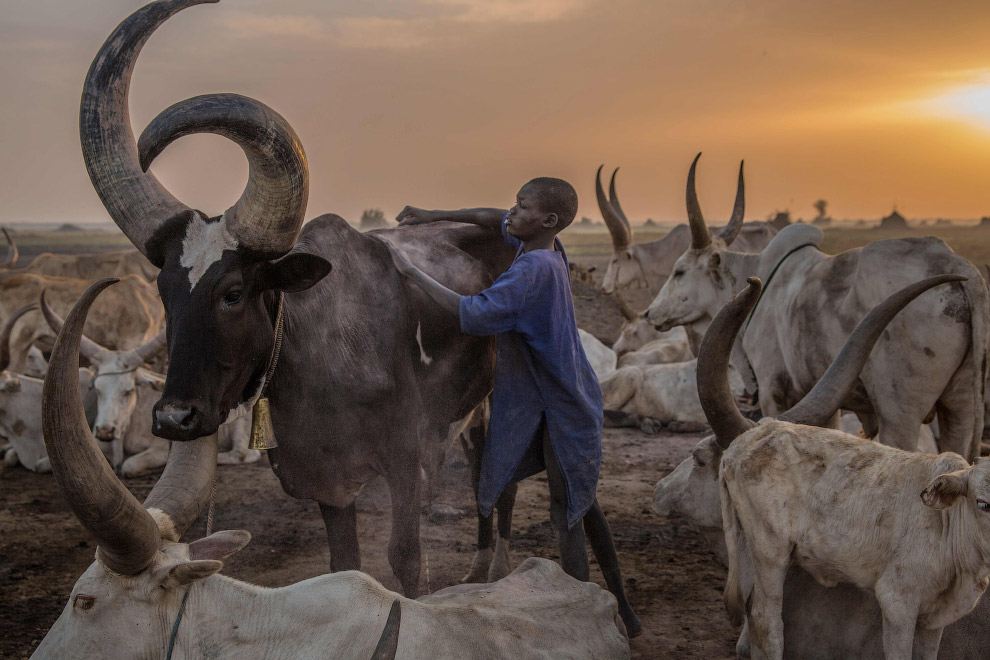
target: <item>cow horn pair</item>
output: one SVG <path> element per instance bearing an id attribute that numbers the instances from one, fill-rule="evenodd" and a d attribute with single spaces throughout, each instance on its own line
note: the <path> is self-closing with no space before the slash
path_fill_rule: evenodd
<path id="1" fill-rule="evenodd" d="M 688 217 L 692 238 L 691 248 L 697 250 L 703 249 L 711 245 L 711 236 L 704 219 L 698 199 L 695 184 L 696 165 L 701 155 L 700 151 L 692 163 L 689 171 L 687 183 L 686 198 Z M 743 168 L 745 162 L 741 160 L 738 178 L 737 190 L 732 215 L 727 225 L 717 236 L 728 246 L 735 240 L 742 228 L 745 206 L 745 190 Z"/>
<path id="2" fill-rule="evenodd" d="M 600 164 L 596 176 L 596 195 L 600 211 L 612 238 L 614 249 L 620 251 L 628 248 L 632 240 L 632 231 L 631 226 L 619 202 L 615 187 L 615 181 L 618 168 L 612 173 L 609 189 L 609 197 L 605 196 L 601 181 L 601 172 L 604 166 Z"/>
<path id="3" fill-rule="evenodd" d="M 268 259 L 283 255 L 292 247 L 302 224 L 308 197 L 309 177 L 306 157 L 299 139 L 287 121 L 276 112 L 256 100 L 233 94 L 202 95 L 177 103 L 158 115 L 147 128 L 136 145 L 129 118 L 128 93 L 131 75 L 140 50 L 156 28 L 176 12 L 193 5 L 215 2 L 219 0 L 159 0 L 139 9 L 121 23 L 107 39 L 94 59 L 85 81 L 80 108 L 80 135 L 85 163 L 94 186 L 109 214 L 134 245 L 159 269 L 164 265 L 163 246 L 168 235 L 177 230 L 176 224 L 192 217 L 192 210 L 173 196 L 146 168 L 165 147 L 179 137 L 200 132 L 216 133 L 232 140 L 243 149 L 249 164 L 248 184 L 239 199 L 221 218 L 239 247 Z"/>
<path id="4" fill-rule="evenodd" d="M 822 378 L 795 406 L 776 418 L 782 421 L 812 426 L 826 426 L 854 385 L 869 356 L 874 345 L 890 321 L 910 302 L 927 290 L 944 283 L 966 281 L 965 277 L 957 275 L 942 275 L 925 279 L 901 289 L 876 306 L 856 327 Z M 742 416 L 731 393 L 728 378 L 729 357 L 733 343 L 744 321 L 759 299 L 762 285 L 758 278 L 750 277 L 746 288 L 737 294 L 717 313 L 703 339 L 698 353 L 697 376 L 699 395 L 703 410 L 720 446 L 726 448 L 738 436 L 754 426 L 753 422 Z"/>
<path id="5" fill-rule="evenodd" d="M 37 309 L 37 305 L 32 303 L 19 308 L 6 320 L 0 333 L 0 371 L 6 370 L 10 363 L 10 340 L 13 328 L 17 321 L 25 314 L 30 311 Z"/>
<path id="6" fill-rule="evenodd" d="M 0 228 L 8 244 L 7 256 L 4 262 L 0 264 L 0 269 L 7 270 L 14 268 L 18 260 L 19 255 L 19 251 L 16 244 L 5 227 Z"/>
<path id="7" fill-rule="evenodd" d="M 79 352 L 83 326 L 90 307 L 101 291 L 119 280 L 110 278 L 97 281 L 86 290 L 70 312 L 55 343 L 43 389 L 42 414 L 43 435 L 57 485 L 76 516 L 98 542 L 98 557 L 109 570 L 122 575 L 136 575 L 151 563 L 163 539 L 177 542 L 184 530 L 194 521 L 209 498 L 215 471 L 217 448 L 215 435 L 188 442 L 173 443 L 164 472 L 142 505 L 117 478 L 99 448 L 86 420 L 78 379 Z"/>
<path id="8" fill-rule="evenodd" d="M 136 348 L 124 351 L 114 351 L 103 346 L 84 335 L 81 336 L 80 345 L 80 353 L 93 364 L 99 364 L 109 359 L 111 355 L 116 353 L 124 356 L 121 363 L 124 370 L 136 368 L 150 361 L 166 347 L 166 332 L 163 330 L 156 336 Z M 54 312 L 48 305 L 46 299 L 46 290 L 43 290 L 40 297 L 41 310 L 48 324 L 56 334 L 60 333 L 64 323 L 63 319 Z"/>

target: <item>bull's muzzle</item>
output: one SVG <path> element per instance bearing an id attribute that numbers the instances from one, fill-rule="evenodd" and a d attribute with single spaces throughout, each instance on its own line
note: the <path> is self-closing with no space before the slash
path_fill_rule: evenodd
<path id="1" fill-rule="evenodd" d="M 210 434 L 216 430 L 207 428 L 208 424 L 204 414 L 195 404 L 177 403 L 164 403 L 160 401 L 154 408 L 152 432 L 156 436 L 175 441 L 187 441 L 196 439 Z"/>

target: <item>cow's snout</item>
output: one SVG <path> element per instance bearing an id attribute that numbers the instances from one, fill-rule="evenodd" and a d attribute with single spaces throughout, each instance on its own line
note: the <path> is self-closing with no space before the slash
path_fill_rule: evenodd
<path id="1" fill-rule="evenodd" d="M 109 442 L 114 440 L 116 435 L 114 427 L 105 425 L 101 425 L 94 428 L 94 434 L 97 440 L 105 442 Z"/>
<path id="2" fill-rule="evenodd" d="M 193 404 L 177 404 L 173 403 L 165 404 L 160 402 L 155 406 L 152 432 L 157 436 L 176 441 L 186 441 L 209 435 L 210 431 L 205 430 L 205 417 L 197 406 Z"/>

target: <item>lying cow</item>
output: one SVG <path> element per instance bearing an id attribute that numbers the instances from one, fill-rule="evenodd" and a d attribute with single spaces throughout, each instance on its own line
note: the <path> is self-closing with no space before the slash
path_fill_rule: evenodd
<path id="1" fill-rule="evenodd" d="M 619 203 L 615 189 L 615 170 L 610 183 L 610 199 L 606 198 L 601 183 L 601 166 L 596 177 L 596 193 L 600 211 L 611 235 L 614 251 L 603 277 L 602 290 L 607 295 L 636 283 L 647 288 L 653 296 L 658 292 L 670 274 L 677 259 L 691 243 L 691 232 L 687 225 L 678 225 L 662 238 L 644 243 L 632 244 L 632 228 Z M 732 215 L 726 227 L 712 229 L 711 238 L 742 252 L 760 252 L 778 231 L 765 222 L 743 222 L 745 199 L 742 163 L 739 172 L 737 193 Z"/>
<path id="2" fill-rule="evenodd" d="M 730 251 L 709 236 L 693 185 L 697 158 L 690 168 L 687 191 L 693 243 L 678 260 L 673 273 L 647 311 L 649 320 L 664 330 L 679 325 L 702 329 L 751 275 L 767 281 L 761 300 L 751 315 L 733 352 L 733 363 L 745 379 L 754 374 L 762 413 L 773 416 L 795 404 L 819 380 L 851 329 L 875 305 L 897 289 L 936 272 L 955 273 L 969 280 L 929 292 L 910 305 L 887 329 L 887 338 L 877 346 L 842 408 L 857 412 L 871 437 L 877 434 L 905 449 L 914 449 L 914 434 L 933 409 L 937 412 L 941 447 L 968 457 L 977 456 L 983 425 L 988 340 L 990 336 L 990 294 L 975 268 L 938 239 L 930 237 L 882 240 L 832 256 L 819 251 L 824 236 L 817 227 L 801 224 L 787 226 L 759 255 Z"/>
<path id="3" fill-rule="evenodd" d="M 614 371 L 616 367 L 617 360 L 615 351 L 614 351 L 588 332 L 579 329 L 579 334 L 584 351 L 599 381 Z"/>
<path id="4" fill-rule="evenodd" d="M 601 381 L 604 407 L 608 424 L 616 426 L 637 426 L 647 433 L 658 433 L 663 425 L 673 425 L 674 429 L 682 431 L 696 431 L 707 425 L 698 394 L 697 371 L 697 359 L 685 362 L 644 366 L 627 366 L 619 368 Z M 733 394 L 742 397 L 745 389 L 741 378 L 733 372 Z"/>
<path id="5" fill-rule="evenodd" d="M 224 559 L 241 549 L 251 538 L 245 531 L 221 531 L 188 544 L 177 540 L 203 507 L 213 481 L 214 461 L 197 459 L 191 454 L 216 452 L 215 437 L 176 444 L 165 471 L 143 507 L 109 469 L 81 413 L 76 374 L 83 321 L 92 301 L 111 281 L 95 282 L 69 314 L 52 354 L 43 402 L 45 439 L 59 488 L 73 512 L 98 541 L 96 560 L 77 581 L 65 608 L 32 657 L 38 659 L 163 657 L 170 646 L 183 658 L 206 656 L 215 659 L 255 657 L 311 659 L 463 658 L 480 656 L 518 660 L 523 658 L 626 659 L 630 653 L 614 597 L 596 585 L 569 578 L 553 561 L 530 558 L 508 577 L 493 584 L 453 587 L 414 602 L 384 588 L 374 579 L 357 571 L 338 572 L 277 589 L 266 589 L 219 575 Z"/>
<path id="6" fill-rule="evenodd" d="M 126 477 L 138 476 L 166 465 L 170 442 L 153 435 L 147 421 L 152 415 L 152 409 L 159 398 L 165 381 L 165 377 L 142 367 L 165 349 L 166 336 L 163 330 L 156 337 L 136 348 L 125 351 L 114 351 L 83 335 L 80 346 L 81 354 L 88 360 L 95 373 L 92 380 L 97 400 L 97 409 L 93 429 L 95 437 L 104 446 L 113 467 Z M 218 464 L 252 463 L 260 459 L 260 451 L 248 449 L 250 434 L 250 418 L 243 417 L 222 425 L 218 431 L 219 445 L 222 451 L 218 456 Z M 62 326 L 62 319 L 48 306 L 44 290 L 39 298 L 43 315 L 53 332 L 57 334 Z"/>
<path id="7" fill-rule="evenodd" d="M 784 657 L 783 603 L 785 579 L 792 560 L 826 587 L 847 581 L 876 596 L 883 614 L 884 648 L 887 658 L 909 657 L 914 642 L 915 658 L 936 658 L 942 627 L 960 618 L 974 606 L 986 587 L 990 564 L 981 558 L 990 554 L 980 537 L 990 520 L 979 520 L 981 507 L 990 509 L 990 461 L 967 467 L 963 458 L 952 454 L 930 456 L 888 447 L 829 429 L 813 428 L 832 417 L 858 377 L 870 349 L 898 309 L 933 285 L 959 280 L 952 275 L 929 279 L 902 290 L 879 305 L 850 336 L 838 359 L 805 398 L 778 418 L 756 426 L 740 414 L 728 392 L 725 364 L 735 335 L 760 295 L 759 279 L 750 278 L 750 286 L 715 317 L 701 349 L 702 401 L 720 446 L 727 447 L 722 455 L 719 483 L 729 569 L 726 591 L 726 607 L 737 624 L 747 609 L 751 640 L 762 658 Z M 950 511 L 904 510 L 923 487 L 926 505 Z M 745 597 L 744 574 L 751 560 L 753 577 L 751 596 Z"/>
<path id="8" fill-rule="evenodd" d="M 41 400 L 43 380 L 8 370 L 10 361 L 9 340 L 13 326 L 24 314 L 37 309 L 37 305 L 28 305 L 17 310 L 7 318 L 0 335 L 0 434 L 8 443 L 2 450 L 4 464 L 8 466 L 21 465 L 34 472 L 45 473 L 50 471 L 49 461 L 43 442 L 41 428 Z M 96 399 L 92 384 L 92 373 L 89 369 L 81 368 L 78 377 L 85 401 L 87 419 L 91 420 L 95 417 Z"/>
<path id="9" fill-rule="evenodd" d="M 657 352 L 651 364 L 656 364 L 691 360 L 694 356 L 689 342 L 689 338 L 684 328 L 679 326 L 666 331 L 657 330 L 646 318 L 645 314 L 636 314 L 618 292 L 616 299 L 625 320 L 620 329 L 620 333 L 612 348 L 621 359 L 634 352 L 647 351 L 643 355 Z"/>

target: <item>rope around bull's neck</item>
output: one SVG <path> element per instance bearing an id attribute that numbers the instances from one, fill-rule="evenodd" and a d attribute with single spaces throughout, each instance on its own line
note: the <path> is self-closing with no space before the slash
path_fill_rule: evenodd
<path id="1" fill-rule="evenodd" d="M 774 267 L 764 283 L 756 302 L 747 317 L 744 328 L 741 334 L 744 335 L 755 312 L 763 296 L 766 292 L 770 284 L 778 270 L 789 257 L 798 251 L 806 247 L 817 247 L 815 243 L 804 243 L 792 249 L 781 258 Z"/>
<path id="2" fill-rule="evenodd" d="M 276 368 L 280 354 L 284 333 L 284 292 L 280 291 L 274 328 L 275 338 L 271 354 L 270 354 L 261 396 L 264 396 Z"/>

